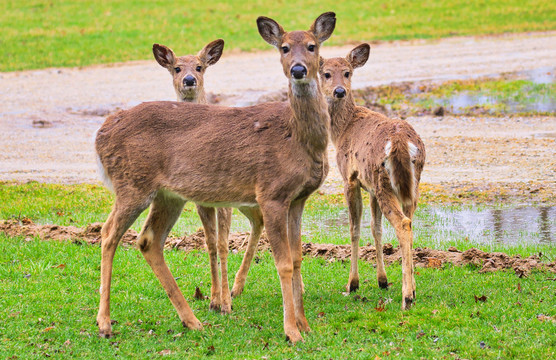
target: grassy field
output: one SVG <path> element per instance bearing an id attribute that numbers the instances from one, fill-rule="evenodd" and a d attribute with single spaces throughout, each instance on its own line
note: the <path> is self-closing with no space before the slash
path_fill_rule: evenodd
<path id="1" fill-rule="evenodd" d="M 280 288 L 271 255 L 267 252 L 260 255 L 260 261 L 252 265 L 245 291 L 234 303 L 233 314 L 224 316 L 208 310 L 209 300 L 193 300 L 193 293 L 197 285 L 206 296 L 210 291 L 207 253 L 201 252 L 166 251 L 166 259 L 179 285 L 205 329 L 201 332 L 189 331 L 183 328 L 165 293 L 138 250 L 131 248 L 120 248 L 115 257 L 112 293 L 112 318 L 117 321 L 113 326 L 116 336 L 108 340 L 98 338 L 95 322 L 98 300 L 100 250 L 98 246 L 8 238 L 0 234 L 0 319 L 0 357 L 13 359 L 52 358 L 198 358 L 231 359 L 239 358 L 296 359 L 313 359 L 468 358 L 554 359 L 556 348 L 555 326 L 556 288 L 553 273 L 533 272 L 530 277 L 521 279 L 510 272 L 480 274 L 472 267 L 417 268 L 417 303 L 411 311 L 401 312 L 401 268 L 398 264 L 387 267 L 391 288 L 381 291 L 376 284 L 375 270 L 367 263 L 361 265 L 362 286 L 356 295 L 343 295 L 349 264 L 338 261 L 332 262 L 317 258 L 304 258 L 305 306 L 306 314 L 313 331 L 305 336 L 305 342 L 288 347 L 283 336 Z M 240 264 L 242 254 L 230 254 L 229 267 L 233 274 Z"/>
<path id="2" fill-rule="evenodd" d="M 76 66 L 144 59 L 152 59 L 151 46 L 155 42 L 167 44 L 179 53 L 198 52 L 207 42 L 222 37 L 226 42 L 225 53 L 235 50 L 249 51 L 270 48 L 257 33 L 255 19 L 261 15 L 273 17 L 288 30 L 308 28 L 313 19 L 324 11 L 336 11 L 338 20 L 335 33 L 326 44 L 330 45 L 366 41 L 425 38 L 436 38 L 460 35 L 473 35 L 550 30 L 556 30 L 556 5 L 553 1 L 541 0 L 520 1 L 516 0 L 469 1 L 459 0 L 444 0 L 426 3 L 405 0 L 383 1 L 345 1 L 325 0 L 297 2 L 291 5 L 280 1 L 264 1 L 248 2 L 237 0 L 201 2 L 143 1 L 121 0 L 117 1 L 65 0 L 55 1 L 31 0 L 26 2 L 14 1 L 0 1 L 0 45 L 3 50 L 0 65 L 1 72 L 59 66 Z"/>

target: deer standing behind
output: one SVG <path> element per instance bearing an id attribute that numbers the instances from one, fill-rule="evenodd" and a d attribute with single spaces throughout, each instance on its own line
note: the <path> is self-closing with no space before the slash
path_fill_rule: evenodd
<path id="1" fill-rule="evenodd" d="M 162 67 L 166 68 L 173 78 L 173 85 L 179 101 L 202 104 L 208 104 L 204 88 L 204 74 L 208 66 L 214 65 L 220 58 L 222 54 L 224 43 L 223 39 L 217 39 L 208 44 L 196 55 L 189 55 L 177 57 L 171 49 L 163 45 L 153 44 L 153 54 L 156 60 Z M 196 204 L 197 210 L 202 222 L 206 238 L 212 238 L 207 242 L 211 271 L 211 296 L 210 309 L 227 313 L 231 313 L 231 296 L 228 283 L 227 267 L 228 245 L 228 238 L 231 224 L 232 208 L 217 208 L 217 225 L 213 221 L 214 217 L 210 213 L 215 210 Z M 220 258 L 220 278 L 218 274 L 218 258 Z M 211 246 L 217 243 L 217 247 Z M 217 242 L 212 240 L 216 238 Z"/>
<path id="2" fill-rule="evenodd" d="M 201 329 L 202 325 L 193 313 L 166 264 L 163 255 L 163 245 L 168 234 L 188 200 L 212 209 L 207 214 L 214 224 L 215 212 L 212 207 L 237 207 L 254 222 L 264 222 L 281 284 L 285 335 L 293 343 L 302 340 L 301 331 L 310 331 L 304 312 L 300 269 L 302 259 L 301 236 L 302 213 L 306 200 L 322 183 L 328 171 L 326 152 L 330 119 L 318 77 L 320 44 L 329 38 L 335 28 L 335 14 L 330 12 L 319 15 L 308 31 L 287 32 L 274 20 L 264 17 L 257 18 L 257 26 L 263 39 L 278 49 L 283 70 L 289 82 L 288 102 L 267 103 L 243 108 L 232 108 L 184 102 L 161 101 L 145 103 L 109 116 L 97 133 L 95 144 L 101 172 L 107 185 L 115 191 L 115 204 L 101 231 L 102 241 L 100 301 L 97 319 L 100 336 L 109 337 L 112 333 L 110 315 L 110 289 L 114 254 L 121 237 L 143 210 L 150 206 L 149 214 L 138 237 L 138 247 L 166 291 L 184 326 L 193 329 Z"/>
<path id="3" fill-rule="evenodd" d="M 323 60 L 320 69 L 323 90 L 328 101 L 331 120 L 331 138 L 337 150 L 337 163 L 344 181 L 344 193 L 349 209 L 351 244 L 351 268 L 347 287 L 348 291 L 355 291 L 359 286 L 358 268 L 360 229 L 362 210 L 361 188 L 369 192 L 372 218 L 372 232 L 375 242 L 377 257 L 377 273 L 378 283 L 381 288 L 388 288 L 388 283 L 384 266 L 382 244 L 382 228 L 381 223 L 383 214 L 393 226 L 402 250 L 402 272 L 403 276 L 402 293 L 402 309 L 409 309 L 415 300 L 415 283 L 412 254 L 413 240 L 411 225 L 413 214 L 416 208 L 419 195 L 418 185 L 425 161 L 425 148 L 421 139 L 409 123 L 403 120 L 395 120 L 355 104 L 351 90 L 351 82 L 353 70 L 364 65 L 369 57 L 370 48 L 369 44 L 361 44 L 352 50 L 346 58 L 335 58 Z"/>

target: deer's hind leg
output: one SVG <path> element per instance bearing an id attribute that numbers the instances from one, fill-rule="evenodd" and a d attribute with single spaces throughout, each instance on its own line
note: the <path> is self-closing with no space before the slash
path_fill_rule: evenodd
<path id="1" fill-rule="evenodd" d="M 101 231 L 101 271 L 100 300 L 97 321 L 100 337 L 109 338 L 112 334 L 110 314 L 110 296 L 112 272 L 114 255 L 121 238 L 127 230 L 133 223 L 144 209 L 148 206 L 150 200 L 148 195 L 136 201 L 125 201 L 120 198 L 116 197 L 116 201 L 110 214 Z"/>
<path id="2" fill-rule="evenodd" d="M 205 207 L 197 204 L 197 211 L 202 222 L 205 235 L 205 239 L 209 255 L 209 260 L 211 276 L 211 301 L 209 307 L 212 310 L 217 311 L 221 311 L 222 302 L 221 297 L 221 286 L 218 265 L 217 231 L 216 226 L 217 226 L 216 209 L 212 207 Z"/>
<path id="3" fill-rule="evenodd" d="M 202 329 L 202 323 L 196 318 L 180 290 L 164 259 L 163 252 L 164 243 L 168 234 L 180 215 L 185 203 L 183 199 L 163 191 L 159 191 L 156 196 L 151 206 L 149 214 L 138 237 L 138 245 L 143 255 L 162 285 L 175 308 L 183 325 L 191 329 Z"/>
<path id="4" fill-rule="evenodd" d="M 218 256 L 220 260 L 221 282 L 221 312 L 227 314 L 231 313 L 232 309 L 232 303 L 228 280 L 227 263 L 228 254 L 229 250 L 228 245 L 228 239 L 230 230 L 232 213 L 232 208 L 218 208 L 217 212 L 218 230 Z"/>
<path id="5" fill-rule="evenodd" d="M 411 219 L 404 214 L 397 198 L 391 190 L 383 189 L 377 195 L 378 202 L 384 215 L 395 229 L 396 235 L 399 241 L 402 253 L 402 276 L 403 280 L 402 287 L 402 309 L 406 310 L 410 308 L 415 300 L 415 284 L 412 249 L 413 247 L 413 236 L 411 226 Z"/>
<path id="6" fill-rule="evenodd" d="M 359 280 L 358 267 L 359 251 L 360 229 L 362 210 L 362 199 L 361 195 L 360 184 L 358 180 L 357 179 L 344 181 L 344 193 L 346 201 L 348 205 L 349 215 L 351 246 L 351 264 L 347 288 L 347 292 L 355 292 L 359 287 Z"/>
<path id="7" fill-rule="evenodd" d="M 257 248 L 258 243 L 263 229 L 263 218 L 260 209 L 249 207 L 240 208 L 240 210 L 249 220 L 251 224 L 251 232 L 249 236 L 247 248 L 240 267 L 236 275 L 233 286 L 231 295 L 235 297 L 239 296 L 242 292 L 244 288 L 248 272 Z"/>
<path id="8" fill-rule="evenodd" d="M 382 212 L 378 203 L 376 196 L 373 194 L 371 194 L 370 201 L 371 212 L 372 232 L 375 243 L 376 254 L 377 272 L 377 276 L 378 284 L 380 288 L 387 289 L 388 285 L 387 276 L 385 270 L 382 241 Z"/>

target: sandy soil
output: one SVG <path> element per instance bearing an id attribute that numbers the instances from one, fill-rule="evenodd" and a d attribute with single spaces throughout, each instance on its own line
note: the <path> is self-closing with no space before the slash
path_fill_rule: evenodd
<path id="1" fill-rule="evenodd" d="M 92 140 L 95 130 L 102 124 L 105 115 L 118 108 L 128 108 L 143 101 L 175 99 L 170 77 L 154 60 L 148 61 L 70 69 L 51 69 L 0 74 L 0 145 L 0 180 L 55 182 L 66 183 L 97 182 Z M 501 118 L 413 117 L 407 119 L 422 136 L 427 147 L 427 164 L 421 181 L 434 184 L 487 183 L 513 184 L 533 181 L 556 193 L 556 122 L 554 117 Z M 354 74 L 354 88 L 404 81 L 453 79 L 535 69 L 552 66 L 556 57 L 556 32 L 548 32 L 487 37 L 466 37 L 432 41 L 393 42 L 373 45 L 370 62 Z M 255 103 L 262 96 L 285 88 L 286 84 L 275 51 L 259 53 L 224 55 L 220 62 L 207 71 L 205 86 L 223 105 L 244 105 Z M 339 175 L 334 166 L 323 188 L 325 192 L 341 192 Z M 346 55 L 353 46 L 324 47 L 322 53 L 325 57 Z M 331 148 L 331 165 L 335 165 L 334 152 Z"/>

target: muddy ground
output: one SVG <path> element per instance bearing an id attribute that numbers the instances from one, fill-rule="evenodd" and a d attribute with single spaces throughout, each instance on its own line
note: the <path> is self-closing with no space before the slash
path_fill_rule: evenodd
<path id="1" fill-rule="evenodd" d="M 490 272 L 512 268 L 518 277 L 526 277 L 534 269 L 545 269 L 556 273 L 556 260 L 551 263 L 546 262 L 546 258 L 540 259 L 541 254 L 523 258 L 518 255 L 511 257 L 504 253 L 498 252 L 488 253 L 474 248 L 464 251 L 452 247 L 446 251 L 425 248 L 414 248 L 413 253 L 414 266 L 423 267 L 441 268 L 446 264 L 452 264 L 458 266 L 472 264 L 478 267 L 480 272 Z M 22 223 L 16 220 L 0 221 L 0 232 L 4 232 L 9 236 L 24 236 L 27 240 L 37 236 L 44 240 L 71 241 L 78 244 L 84 242 L 91 244 L 100 244 L 101 239 L 100 234 L 102 223 L 94 223 L 85 228 L 79 228 L 71 226 L 45 225 L 37 225 L 29 221 Z M 349 261 L 351 252 L 350 245 L 317 244 L 309 242 L 303 242 L 303 256 L 322 257 L 331 261 Z M 169 237 L 166 242 L 166 248 L 178 249 L 188 251 L 206 249 L 204 233 L 200 230 L 195 233 L 184 237 Z M 229 242 L 230 251 L 235 252 L 245 250 L 248 242 L 248 233 L 235 233 L 230 235 Z M 399 247 L 395 248 L 387 242 L 383 249 L 385 264 L 401 262 L 401 251 Z M 360 258 L 365 261 L 374 262 L 376 258 L 376 250 L 374 246 L 367 245 L 360 248 Z M 121 240 L 124 245 L 135 245 L 137 232 L 129 229 Z M 258 251 L 270 251 L 270 245 L 264 232 L 258 245 Z"/>

